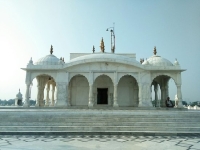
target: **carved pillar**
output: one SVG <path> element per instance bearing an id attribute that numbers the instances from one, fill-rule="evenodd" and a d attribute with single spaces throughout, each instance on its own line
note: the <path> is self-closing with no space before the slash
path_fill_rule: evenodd
<path id="1" fill-rule="evenodd" d="M 54 106 L 55 105 L 55 101 L 54 96 L 55 98 L 54 94 L 55 96 L 55 86 L 56 86 L 54 82 L 50 85 L 52 86 L 52 91 L 51 89 L 52 93 L 51 98 L 51 102 L 50 106 Z"/>
<path id="2" fill-rule="evenodd" d="M 169 89 L 168 82 L 165 87 L 165 98 L 169 97 Z"/>
<path id="3" fill-rule="evenodd" d="M 94 100 L 93 93 L 93 84 L 90 84 L 89 87 L 89 101 L 88 105 L 89 107 L 93 107 L 94 105 L 94 103 L 93 98 Z"/>
<path id="4" fill-rule="evenodd" d="M 26 84 L 26 88 L 25 101 L 23 107 L 29 107 L 30 105 L 29 98 L 30 100 L 30 83 L 28 83 Z"/>
<path id="5" fill-rule="evenodd" d="M 35 77 L 37 78 L 38 86 L 38 91 L 36 105 L 34 106 L 39 107 L 44 106 L 44 91 L 45 85 L 48 80 L 48 77 L 44 76 L 38 76 L 40 77 Z"/>
<path id="6" fill-rule="evenodd" d="M 133 102 L 134 100 L 133 105 L 133 106 L 137 107 L 139 102 L 138 99 L 138 87 L 135 86 L 133 90 L 133 95 L 134 93 L 133 98 Z"/>
<path id="7" fill-rule="evenodd" d="M 166 91 L 164 83 L 162 83 L 160 88 L 161 92 L 161 97 L 160 106 L 162 107 L 166 107 L 166 106 L 165 102 L 167 97 L 166 96 Z"/>
<path id="8" fill-rule="evenodd" d="M 114 87 L 114 94 L 113 107 L 119 107 L 117 97 L 118 99 L 118 92 L 117 87 L 118 89 L 118 84 L 115 84 Z"/>
<path id="9" fill-rule="evenodd" d="M 47 92 L 46 95 L 45 106 L 49 106 L 49 96 L 50 86 L 50 82 L 47 82 L 47 87 L 46 88 Z"/>
<path id="10" fill-rule="evenodd" d="M 149 84 L 145 83 L 142 84 L 141 82 L 139 85 L 139 106 L 137 107 L 154 107 L 152 106 L 151 97 L 151 88 Z"/>
<path id="11" fill-rule="evenodd" d="M 180 84 L 175 86 L 177 86 L 177 92 L 178 102 L 178 106 L 176 106 L 180 108 L 183 107 L 182 102 L 182 98 L 181 85 Z"/>
<path id="12" fill-rule="evenodd" d="M 68 92 L 67 94 L 68 89 L 67 91 L 68 85 L 68 83 L 66 82 L 58 82 L 56 83 L 57 91 L 57 99 L 56 106 L 60 107 L 64 107 L 69 105 L 67 103 L 68 95 L 67 96 Z"/>
<path id="13" fill-rule="evenodd" d="M 158 83 L 154 84 L 154 88 L 155 96 L 155 107 L 159 107 L 158 100 L 158 84 L 156 84 Z"/>
<path id="14" fill-rule="evenodd" d="M 139 88 L 139 103 L 138 107 L 142 107 L 143 106 L 142 101 L 142 84 L 140 83 L 138 84 Z"/>
<path id="15" fill-rule="evenodd" d="M 111 93 L 109 94 L 110 98 L 110 104 L 112 107 L 113 103 L 113 93 Z"/>
<path id="16" fill-rule="evenodd" d="M 68 87 L 68 106 L 71 106 L 71 82 Z"/>

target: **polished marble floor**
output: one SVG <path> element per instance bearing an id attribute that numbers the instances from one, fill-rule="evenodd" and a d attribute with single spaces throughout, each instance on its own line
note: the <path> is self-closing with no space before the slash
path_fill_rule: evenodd
<path id="1" fill-rule="evenodd" d="M 25 136 L 19 135 L 0 135 L 0 150 L 200 150 L 200 136 L 138 136 L 106 135 L 76 135 L 54 136 L 49 135 L 47 136 L 41 136 L 23 135 Z"/>

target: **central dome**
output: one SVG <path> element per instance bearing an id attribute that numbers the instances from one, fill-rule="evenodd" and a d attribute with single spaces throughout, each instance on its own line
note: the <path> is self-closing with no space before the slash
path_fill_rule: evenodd
<path id="1" fill-rule="evenodd" d="M 39 59 L 35 64 L 38 65 L 58 65 L 60 60 L 61 59 L 59 59 L 55 56 L 51 54 L 49 55 L 48 55 L 44 57 Z"/>
<path id="2" fill-rule="evenodd" d="M 153 56 L 148 59 L 147 60 L 150 65 L 157 66 L 173 66 L 173 65 L 170 61 L 166 59 L 161 57 L 162 56 L 153 55 L 155 56 Z"/>
<path id="3" fill-rule="evenodd" d="M 81 56 L 78 57 L 70 60 L 70 62 L 83 61 L 91 60 L 91 61 L 95 60 L 96 61 L 103 61 L 107 60 L 108 62 L 108 60 L 114 62 L 118 61 L 125 62 L 131 62 L 139 65 L 141 64 L 134 59 L 130 57 L 116 54 L 110 53 L 104 53 L 106 52 L 102 53 L 101 52 L 99 53 L 95 53 L 87 55 Z"/>

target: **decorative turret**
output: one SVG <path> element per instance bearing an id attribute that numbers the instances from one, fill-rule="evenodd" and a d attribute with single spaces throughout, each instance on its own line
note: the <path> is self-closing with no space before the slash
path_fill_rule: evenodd
<path id="1" fill-rule="evenodd" d="M 29 61 L 28 65 L 33 65 L 32 56 L 31 59 Z"/>
<path id="2" fill-rule="evenodd" d="M 157 53 L 156 46 L 154 46 L 154 51 L 153 52 L 155 56 Z"/>
<path id="3" fill-rule="evenodd" d="M 100 46 L 101 52 L 103 52 L 104 54 L 105 48 L 103 38 L 103 36 L 101 42 Z"/>
<path id="4" fill-rule="evenodd" d="M 144 61 L 144 58 L 141 58 L 140 61 L 141 65 Z"/>
<path id="5" fill-rule="evenodd" d="M 53 46 L 51 45 L 50 52 L 51 56 L 53 52 Z"/>
<path id="6" fill-rule="evenodd" d="M 19 88 L 19 92 L 16 96 L 15 101 L 15 106 L 22 106 L 22 98 L 23 100 L 22 95 Z"/>
<path id="7" fill-rule="evenodd" d="M 174 66 L 179 66 L 180 65 L 177 59 L 175 59 Z"/>
<path id="8" fill-rule="evenodd" d="M 92 48 L 93 54 L 95 52 L 95 48 L 93 44 L 93 50 Z"/>

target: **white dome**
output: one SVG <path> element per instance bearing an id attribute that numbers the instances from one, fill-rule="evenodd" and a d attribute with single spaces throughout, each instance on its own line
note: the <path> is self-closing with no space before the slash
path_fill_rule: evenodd
<path id="1" fill-rule="evenodd" d="M 51 54 L 49 55 L 48 55 L 44 57 L 39 59 L 35 64 L 38 65 L 58 65 L 60 60 L 61 59 L 59 59 L 55 56 Z"/>
<path id="2" fill-rule="evenodd" d="M 75 58 L 70 60 L 70 63 L 73 62 L 87 60 L 103 61 L 105 61 L 105 60 L 114 62 L 118 61 L 123 62 L 130 62 L 140 65 L 140 63 L 134 59 L 130 57 L 125 56 L 111 53 L 103 53 L 99 52 L 101 53 L 93 53 L 91 54 L 78 57 Z"/>
<path id="3" fill-rule="evenodd" d="M 173 66 L 173 64 L 168 60 L 159 56 L 155 55 L 146 60 L 148 61 L 150 65 L 157 66 Z"/>

